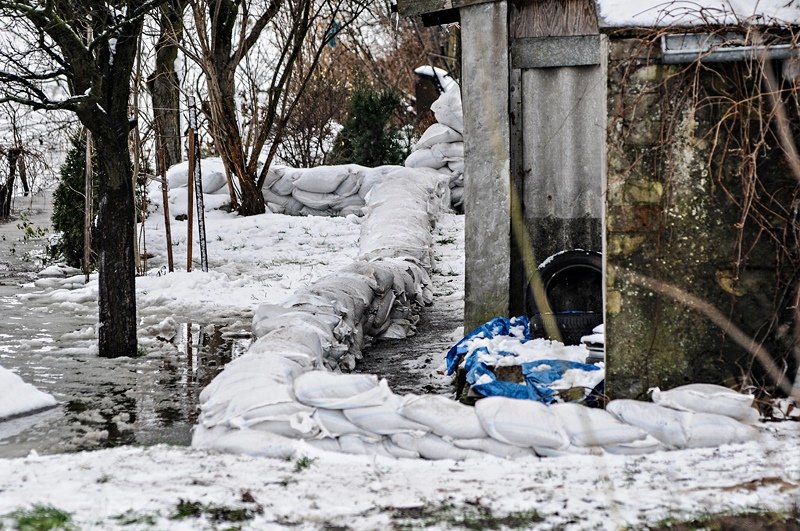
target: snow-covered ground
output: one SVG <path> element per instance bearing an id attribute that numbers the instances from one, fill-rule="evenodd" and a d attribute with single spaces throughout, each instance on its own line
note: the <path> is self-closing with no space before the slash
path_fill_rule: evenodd
<path id="1" fill-rule="evenodd" d="M 352 529 L 489 527 L 504 522 L 519 528 L 613 529 L 717 512 L 792 511 L 800 497 L 799 422 L 763 425 L 760 441 L 717 448 L 661 452 L 645 456 L 581 455 L 541 459 L 532 456 L 508 461 L 488 456 L 463 462 L 410 460 L 325 453 L 298 440 L 294 456 L 288 460 L 216 454 L 180 446 L 125 447 L 88 452 L 0 460 L 0 515 L 45 504 L 67 512 L 79 529 L 142 528 L 173 529 L 224 528 L 237 524 L 252 529 L 292 528 L 303 529 L 348 528 Z M 154 351 L 161 348 L 156 338 L 174 327 L 168 319 L 247 320 L 258 302 L 280 302 L 294 290 L 351 262 L 357 252 L 358 218 L 292 218 L 274 214 L 244 219 L 215 211 L 208 218 L 210 271 L 157 275 L 163 263 L 162 221 L 155 215 L 148 224 L 148 249 L 158 255 L 150 260 L 151 273 L 138 281 L 143 346 Z M 48 278 L 30 289 L 28 304 L 53 305 L 57 311 L 92 313 L 96 281 L 84 286 L 75 280 Z M 463 265 L 440 263 L 433 267 L 449 272 L 447 297 L 463 296 Z M 173 225 L 178 269 L 185 267 L 185 233 L 179 224 Z M 463 218 L 447 215 L 438 226 L 455 234 L 463 230 Z M 87 328 L 70 339 L 86 346 L 93 341 L 94 330 Z M 461 240 L 443 231 L 436 245 Z M 12 355 L 20 352 L 20 345 L 7 348 Z M 7 515 L 3 524 L 12 526 L 15 520 Z M 41 348 L 53 349 L 53 343 L 42 342 Z M 441 254 L 453 262 L 450 250 Z"/>

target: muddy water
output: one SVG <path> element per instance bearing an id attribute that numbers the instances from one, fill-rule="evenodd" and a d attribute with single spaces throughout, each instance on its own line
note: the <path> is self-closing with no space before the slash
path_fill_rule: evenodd
<path id="1" fill-rule="evenodd" d="M 17 218 L 0 224 L 0 365 L 13 370 L 27 382 L 55 396 L 61 405 L 49 411 L 0 423 L 0 457 L 24 456 L 34 450 L 42 454 L 65 452 L 132 444 L 148 445 L 160 443 L 189 444 L 191 429 L 197 417 L 198 394 L 229 360 L 244 352 L 250 342 L 247 323 L 222 317 L 214 324 L 179 322 L 169 338 L 161 337 L 143 358 L 102 359 L 97 356 L 93 335 L 81 332 L 96 324 L 96 311 L 85 313 L 61 310 L 20 296 L 37 290 L 32 283 L 43 266 L 46 242 L 36 229 L 49 226 L 49 198 L 36 198 L 18 205 Z M 33 231 L 24 236 L 26 223 Z"/>

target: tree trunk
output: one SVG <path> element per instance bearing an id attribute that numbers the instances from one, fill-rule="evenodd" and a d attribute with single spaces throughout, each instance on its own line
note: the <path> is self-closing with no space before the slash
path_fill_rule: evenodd
<path id="1" fill-rule="evenodd" d="M 99 186 L 99 206 L 97 216 L 97 238 L 99 281 L 99 356 L 109 358 L 124 356 L 134 357 L 137 353 L 134 246 L 134 196 L 131 165 L 128 154 L 127 133 L 113 137 L 95 135 L 95 140 L 100 173 Z"/>
<path id="2" fill-rule="evenodd" d="M 17 165 L 17 162 L 21 154 L 21 150 L 18 148 L 13 148 L 8 151 L 7 155 L 9 168 L 6 182 L 0 186 L 0 217 L 5 218 L 10 217 L 11 208 L 11 204 L 13 196 L 13 191 Z"/>
<path id="3" fill-rule="evenodd" d="M 164 149 L 166 169 L 182 160 L 182 151 L 180 117 L 180 88 L 175 66 L 180 42 L 183 36 L 183 13 L 185 5 L 182 0 L 171 0 L 163 6 L 160 21 L 160 36 L 156 46 L 155 70 L 148 81 L 153 106 L 154 130 Z"/>

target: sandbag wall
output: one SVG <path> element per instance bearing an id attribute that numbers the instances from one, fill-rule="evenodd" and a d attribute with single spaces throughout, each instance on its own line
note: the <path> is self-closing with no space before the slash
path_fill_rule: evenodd
<path id="1" fill-rule="evenodd" d="M 756 437 L 750 405 L 753 397 L 714 388 L 691 389 L 688 396 L 671 391 L 653 394 L 657 404 L 628 401 L 613 401 L 606 411 L 570 404 L 545 405 L 532 401 L 498 397 L 481 399 L 473 409 L 441 395 L 396 395 L 374 375 L 339 373 L 353 367 L 369 337 L 402 337 L 413 333 L 418 308 L 432 301 L 428 275 L 431 243 L 430 229 L 447 200 L 448 180 L 406 168 L 392 173 L 367 198 L 367 215 L 362 224 L 358 261 L 300 291 L 281 305 L 261 305 L 252 322 L 256 340 L 247 353 L 231 362 L 200 394 L 201 411 L 192 441 L 193 446 L 230 452 L 285 458 L 294 454 L 303 444 L 344 453 L 432 459 L 463 459 L 493 455 L 506 458 L 584 453 L 645 453 L 663 449 L 688 448 L 751 440 Z M 703 410 L 692 410 L 694 404 L 702 404 Z"/>
<path id="2" fill-rule="evenodd" d="M 431 106 L 437 121 L 426 130 L 405 162 L 405 167 L 418 168 L 429 168 L 449 177 L 449 186 L 451 190 L 451 201 L 453 207 L 459 207 L 463 201 L 464 179 L 464 144 L 463 139 L 464 123 L 460 91 L 457 85 L 453 84 L 450 88 L 441 95 Z"/>

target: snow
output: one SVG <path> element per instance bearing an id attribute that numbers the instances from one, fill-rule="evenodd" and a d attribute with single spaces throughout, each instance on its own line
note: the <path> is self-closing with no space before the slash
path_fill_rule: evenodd
<path id="1" fill-rule="evenodd" d="M 437 77 L 441 85 L 445 92 L 458 87 L 455 81 L 446 70 L 428 65 L 424 65 L 415 69 L 416 74 L 430 78 Z"/>
<path id="2" fill-rule="evenodd" d="M 749 0 L 641 0 L 634 2 L 627 0 L 598 0 L 597 5 L 601 26 L 610 27 L 636 26 L 641 27 L 690 26 L 745 23 L 766 24 L 790 24 L 800 22 L 800 3 L 784 0 L 764 0 L 757 2 Z"/>
<path id="3" fill-rule="evenodd" d="M 53 396 L 38 390 L 32 385 L 25 382 L 16 374 L 0 366 L 0 422 L 6 418 L 25 414 L 55 406 L 57 402 Z"/>
<path id="4" fill-rule="evenodd" d="M 295 443 L 295 456 L 289 460 L 223 455 L 179 447 L 122 448 L 66 455 L 0 460 L 0 514 L 37 504 L 50 504 L 71 514 L 80 529 L 121 529 L 126 516 L 152 517 L 152 529 L 210 529 L 220 527 L 207 519 L 171 520 L 180 499 L 232 507 L 253 507 L 260 503 L 263 512 L 244 525 L 248 529 L 318 529 L 343 525 L 355 530 L 386 529 L 397 523 L 402 509 L 454 505 L 455 516 L 482 506 L 501 516 L 515 511 L 536 510 L 543 522 L 524 526 L 531 529 L 602 529 L 637 528 L 669 518 L 688 518 L 713 511 L 790 510 L 800 495 L 800 462 L 796 458 L 797 422 L 767 427 L 764 442 L 676 452 L 659 452 L 648 456 L 580 455 L 542 459 L 531 457 L 510 461 L 488 456 L 467 462 L 369 458 L 324 452 L 301 442 Z M 299 457 L 307 457 L 308 468 L 299 471 Z M 444 520 L 427 528 L 450 529 Z M 256 503 L 242 501 L 244 492 Z"/>

